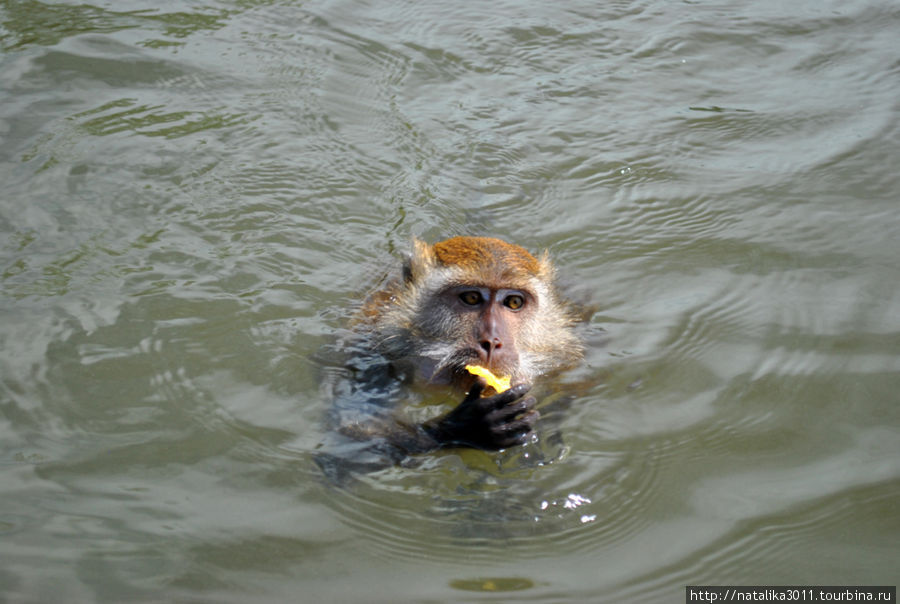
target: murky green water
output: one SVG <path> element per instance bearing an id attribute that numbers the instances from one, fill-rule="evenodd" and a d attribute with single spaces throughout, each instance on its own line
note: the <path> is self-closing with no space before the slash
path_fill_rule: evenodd
<path id="1" fill-rule="evenodd" d="M 891 584 L 900 568 L 900 126 L 900 5 L 890 0 L 827 2 L 518 2 L 495 4 L 428 2 L 0 2 L 0 600 L 15 602 L 165 601 L 230 602 L 683 601 L 686 584 Z M 416 235 L 434 239 L 461 234 L 494 234 L 554 255 L 575 295 L 594 304 L 586 363 L 565 378 L 580 395 L 560 423 L 564 442 L 552 464 L 520 464 L 522 452 L 445 454 L 368 476 L 349 491 L 331 487 L 313 462 L 327 400 L 318 387 L 323 375 L 337 370 L 322 353 L 371 279 Z"/>

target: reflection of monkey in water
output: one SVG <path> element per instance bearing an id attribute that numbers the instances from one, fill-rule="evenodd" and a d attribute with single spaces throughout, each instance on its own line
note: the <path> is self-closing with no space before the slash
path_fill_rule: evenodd
<path id="1" fill-rule="evenodd" d="M 331 419 L 346 448 L 339 456 L 348 461 L 379 466 L 404 459 L 408 455 L 452 447 L 466 447 L 495 450 L 523 444 L 531 437 L 538 415 L 535 398 L 527 395 L 536 376 L 573 365 L 582 358 L 581 343 L 572 330 L 577 318 L 568 305 L 559 298 L 553 283 L 554 270 L 546 254 L 539 260 L 520 247 L 493 238 L 456 237 L 431 245 L 416 240 L 412 254 L 403 265 L 402 274 L 367 300 L 356 326 L 357 337 L 348 353 L 353 379 L 337 385 Z M 467 392 L 460 404 L 448 413 L 420 423 L 406 423 L 395 417 L 395 407 L 403 397 L 404 383 L 415 380 L 452 386 Z M 486 382 L 465 371 L 467 363 L 486 367 L 499 376 L 511 376 L 511 389 L 485 397 Z M 328 464 L 326 458 L 319 457 L 320 464 Z"/>

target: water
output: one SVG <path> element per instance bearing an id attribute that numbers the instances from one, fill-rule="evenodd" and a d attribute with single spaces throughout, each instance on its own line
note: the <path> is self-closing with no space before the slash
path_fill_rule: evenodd
<path id="1" fill-rule="evenodd" d="M 282 2 L 151 3 L 136 1 L 95 3 L 3 2 L 0 6 L 0 485 L 0 601 L 94 601 L 682 601 L 686 584 L 896 584 L 900 525 L 900 220 L 897 216 L 900 6 L 889 0 L 793 3 L 619 1 L 606 3 Z M 555 418 L 563 438 L 546 464 L 522 463 L 533 451 L 447 453 L 367 476 L 349 490 L 328 484 L 313 461 L 327 404 L 319 381 L 339 368 L 322 352 L 342 329 L 354 302 L 416 235 L 432 240 L 458 234 L 493 234 L 554 255 L 572 295 L 593 305 L 586 362 L 562 380 L 577 402 Z"/>

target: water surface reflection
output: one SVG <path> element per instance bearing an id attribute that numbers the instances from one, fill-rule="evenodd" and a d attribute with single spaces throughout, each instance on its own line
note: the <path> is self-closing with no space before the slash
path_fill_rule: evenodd
<path id="1" fill-rule="evenodd" d="M 506 597 L 536 601 L 673 601 L 687 584 L 892 584 L 898 556 L 900 315 L 900 225 L 896 216 L 898 128 L 896 37 L 900 13 L 890 1 L 858 0 L 830 5 L 642 2 L 526 4 L 477 7 L 426 2 L 381 4 L 217 1 L 199 8 L 130 1 L 112 7 L 29 1 L 0 6 L 0 179 L 0 469 L 1 599 L 32 601 L 250 600 L 451 601 Z M 564 377 L 559 390 L 577 394 L 539 451 L 448 452 L 364 476 L 349 489 L 328 484 L 314 462 L 327 403 L 319 382 L 339 367 L 323 353 L 341 331 L 352 307 L 415 235 L 433 240 L 459 234 L 489 234 L 552 253 L 572 291 L 593 305 L 587 362 Z"/>

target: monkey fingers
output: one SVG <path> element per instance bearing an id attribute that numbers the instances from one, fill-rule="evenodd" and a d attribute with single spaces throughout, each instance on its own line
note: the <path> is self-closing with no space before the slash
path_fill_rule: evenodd
<path id="1" fill-rule="evenodd" d="M 517 385 L 501 393 L 482 399 L 486 404 L 495 409 L 499 409 L 508 405 L 524 396 L 532 387 L 530 384 L 517 384 Z"/>
<path id="2" fill-rule="evenodd" d="M 521 384 L 500 394 L 489 397 L 479 397 L 485 385 L 480 378 L 474 385 L 463 401 L 455 408 L 443 416 L 428 421 L 422 424 L 423 431 L 440 447 L 455 446 L 468 446 L 491 450 L 508 447 L 517 442 L 523 442 L 535 418 L 524 418 L 533 411 L 535 404 L 533 397 L 522 398 L 531 387 L 527 384 Z"/>
<path id="3" fill-rule="evenodd" d="M 479 376 L 475 380 L 472 385 L 464 400 L 466 401 L 475 400 L 480 398 L 482 393 L 485 389 L 487 385 L 485 378 Z"/>
<path id="4" fill-rule="evenodd" d="M 536 404 L 536 399 L 530 396 L 513 403 L 508 404 L 488 414 L 485 419 L 489 422 L 491 437 L 494 446 L 498 448 L 506 448 L 525 443 L 532 433 L 534 425 L 539 418 L 539 414 L 534 408 Z"/>
<path id="5" fill-rule="evenodd" d="M 507 423 L 496 426 L 491 430 L 493 435 L 495 444 L 499 448 L 507 448 L 526 443 L 533 433 L 533 427 L 539 416 L 538 411 L 532 410 L 521 417 Z"/>
<path id="6" fill-rule="evenodd" d="M 536 402 L 535 397 L 529 396 L 516 402 L 504 405 L 487 414 L 486 417 L 487 421 L 492 424 L 500 424 L 506 422 L 510 422 L 518 416 L 523 416 L 533 411 L 536 416 L 537 412 L 534 409 Z"/>

